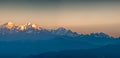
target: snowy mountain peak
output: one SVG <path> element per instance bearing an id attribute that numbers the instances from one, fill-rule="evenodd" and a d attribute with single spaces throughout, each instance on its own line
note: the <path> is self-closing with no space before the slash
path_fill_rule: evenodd
<path id="1" fill-rule="evenodd" d="M 28 26 L 33 24 L 29 22 L 24 25 L 28 25 Z"/>
<path id="2" fill-rule="evenodd" d="M 54 30 L 52 30 L 52 34 L 61 35 L 74 36 L 78 36 L 80 34 L 77 34 L 77 33 L 70 30 L 63 28 L 65 27 L 62 27 L 58 28 Z"/>
<path id="3" fill-rule="evenodd" d="M 28 23 L 24 25 L 25 29 L 35 29 L 40 30 L 41 28 L 42 27 L 38 24 L 33 24 L 29 22 L 30 23 Z"/>
<path id="4" fill-rule="evenodd" d="M 18 30 L 25 30 L 26 29 L 25 25 L 20 25 L 22 26 L 18 26 L 17 29 Z"/>
<path id="5" fill-rule="evenodd" d="M 12 22 L 8 22 L 4 24 L 3 24 L 5 28 L 10 29 L 14 28 L 15 26 L 16 25 Z"/>

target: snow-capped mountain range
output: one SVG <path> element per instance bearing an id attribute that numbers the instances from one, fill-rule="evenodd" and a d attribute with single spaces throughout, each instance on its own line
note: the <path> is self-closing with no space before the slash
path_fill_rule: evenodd
<path id="1" fill-rule="evenodd" d="M 62 27 L 55 29 L 50 30 L 43 28 L 38 24 L 26 23 L 28 24 L 20 25 L 15 25 L 14 23 L 10 22 L 0 25 L 0 33 L 1 35 L 8 34 L 15 34 L 22 33 L 31 34 L 29 33 L 33 34 L 31 33 L 36 34 L 45 34 L 58 35 L 64 35 L 67 36 L 65 35 L 70 36 L 72 37 L 73 36 L 78 36 L 79 34 L 75 32 L 73 32 L 70 30 L 68 30 Z"/>
<path id="2" fill-rule="evenodd" d="M 17 25 L 11 22 L 9 22 L 1 25 L 0 26 L 0 37 L 4 37 L 3 38 L 6 36 L 12 37 L 10 36 L 14 37 L 19 35 L 22 36 L 20 35 L 27 37 L 25 36 L 32 37 L 39 37 L 37 38 L 47 37 L 47 38 L 60 36 L 64 37 L 63 36 L 71 37 L 76 38 L 74 37 L 81 38 L 93 38 L 91 39 L 96 38 L 110 38 L 108 39 L 114 38 L 102 32 L 98 33 L 84 34 L 79 34 L 76 32 L 74 32 L 70 30 L 66 29 L 62 27 L 55 29 L 47 30 L 49 29 L 42 28 L 39 24 L 35 24 L 29 23 L 22 25 Z M 29 35 L 31 36 L 28 36 Z"/>

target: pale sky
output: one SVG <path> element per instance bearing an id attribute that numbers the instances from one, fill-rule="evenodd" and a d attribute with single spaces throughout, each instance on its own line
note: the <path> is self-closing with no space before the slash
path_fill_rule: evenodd
<path id="1" fill-rule="evenodd" d="M 11 21 L 19 25 L 20 24 L 25 24 L 26 22 L 37 23 L 41 25 L 41 27 L 46 28 L 53 28 L 64 27 L 68 29 L 70 29 L 76 32 L 81 33 L 85 33 L 100 32 L 104 32 L 113 36 L 120 36 L 120 6 L 120 2 L 63 2 L 57 3 L 59 2 L 48 3 L 50 2 L 44 3 L 46 2 L 39 4 L 41 3 L 36 4 L 32 3 L 34 4 L 29 3 L 31 4 L 24 2 L 26 3 L 20 2 L 22 3 L 14 2 L 5 2 L 1 4 L 0 5 L 0 22 L 1 24 L 5 23 L 9 21 Z"/>

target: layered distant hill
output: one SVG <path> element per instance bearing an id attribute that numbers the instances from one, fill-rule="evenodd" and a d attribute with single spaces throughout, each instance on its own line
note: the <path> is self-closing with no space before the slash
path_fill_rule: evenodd
<path id="1" fill-rule="evenodd" d="M 120 45 L 108 45 L 100 48 L 92 49 L 84 49 L 70 50 L 57 51 L 56 53 L 56 51 L 52 52 L 40 53 L 42 54 L 36 55 L 30 55 L 26 57 L 22 57 L 25 58 L 120 58 L 120 54 L 119 56 L 120 52 Z"/>

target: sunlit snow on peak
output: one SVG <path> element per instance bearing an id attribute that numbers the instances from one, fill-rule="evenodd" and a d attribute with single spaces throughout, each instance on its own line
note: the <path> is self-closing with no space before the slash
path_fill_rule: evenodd
<path id="1" fill-rule="evenodd" d="M 6 28 L 11 29 L 15 26 L 15 24 L 11 22 L 8 22 L 6 26 Z"/>

